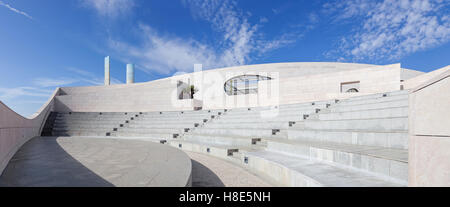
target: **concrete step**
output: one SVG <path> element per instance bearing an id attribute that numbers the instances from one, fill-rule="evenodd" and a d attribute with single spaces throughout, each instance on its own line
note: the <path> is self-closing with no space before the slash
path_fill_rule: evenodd
<path id="1" fill-rule="evenodd" d="M 88 128 L 103 127 L 119 126 L 121 122 L 58 122 L 53 124 L 53 127 L 72 127 L 70 126 L 77 127 L 84 127 Z"/>
<path id="2" fill-rule="evenodd" d="M 255 145 L 260 147 L 264 149 L 266 148 L 268 143 L 266 139 L 262 139 L 258 141 L 255 143 Z"/>
<path id="3" fill-rule="evenodd" d="M 70 129 L 72 130 L 53 130 L 52 133 L 53 136 L 107 136 L 108 131 L 96 130 L 85 130 L 87 129 L 80 130 L 76 130 Z"/>
<path id="4" fill-rule="evenodd" d="M 405 95 L 409 94 L 409 91 L 407 90 L 400 90 L 396 91 L 383 93 L 380 93 L 367 95 L 357 96 L 351 97 L 347 99 L 343 99 L 346 100 L 356 100 L 369 99 L 378 98 L 395 96 L 400 95 Z"/>
<path id="5" fill-rule="evenodd" d="M 180 120 L 165 121 L 151 120 L 134 120 L 129 122 L 129 126 L 133 125 L 134 126 L 139 126 L 156 125 L 192 125 L 192 126 L 197 123 L 201 125 L 202 124 L 204 123 L 203 120 L 195 121 L 186 121 L 182 119 L 178 119 Z"/>
<path id="6" fill-rule="evenodd" d="M 141 138 L 154 139 L 161 140 L 165 140 L 176 139 L 180 137 L 182 135 L 178 135 L 175 139 L 174 134 L 168 134 L 160 133 L 162 134 L 156 133 L 151 133 L 153 134 L 147 133 L 136 133 L 122 132 L 118 131 L 116 132 L 111 132 L 110 135 L 112 137 L 126 137 Z"/>
<path id="7" fill-rule="evenodd" d="M 114 129 L 112 128 L 116 128 L 119 126 L 100 126 L 92 125 L 90 126 L 54 126 L 53 129 L 55 131 L 75 130 L 88 130 L 92 131 L 95 130 L 95 131 L 99 130 L 106 131 L 110 131 Z"/>
<path id="8" fill-rule="evenodd" d="M 318 112 L 320 113 L 310 115 L 307 119 L 309 120 L 313 119 L 324 120 L 335 120 L 358 119 L 370 119 L 377 118 L 400 117 L 407 117 L 408 115 L 408 108 L 406 107 L 397 107 L 391 108 L 393 107 L 389 108 L 378 109 L 364 110 L 357 111 L 339 112 Z"/>
<path id="9" fill-rule="evenodd" d="M 143 117 L 139 117 L 134 120 L 145 121 L 181 121 L 179 120 L 188 121 L 197 121 L 205 119 L 211 119 L 211 117 L 167 117 L 151 118 Z"/>
<path id="10" fill-rule="evenodd" d="M 217 110 L 209 110 L 191 111 L 166 111 L 158 112 L 160 111 L 150 112 L 143 112 L 144 115 L 152 115 L 171 114 L 206 114 L 204 115 L 211 114 L 217 114 L 219 112 L 224 112 L 224 109 L 221 109 Z"/>
<path id="11" fill-rule="evenodd" d="M 308 142 L 281 140 L 268 140 L 267 150 L 275 152 L 288 154 L 294 156 L 298 156 L 314 160 L 318 160 L 328 162 L 339 166 L 352 168 L 363 171 L 383 177 L 391 181 L 407 185 L 408 173 L 408 150 L 386 148 L 382 147 L 342 144 L 330 143 Z"/>
<path id="12" fill-rule="evenodd" d="M 231 136 L 221 135 L 223 136 L 215 135 L 209 135 L 193 133 L 188 133 L 183 136 L 183 140 L 184 140 L 201 143 L 212 145 L 236 146 L 247 147 L 256 144 L 257 140 L 260 140 L 260 138 L 256 138 L 240 136 Z"/>
<path id="13" fill-rule="evenodd" d="M 240 112 L 253 111 L 266 110 L 270 110 L 276 108 L 283 109 L 287 109 L 292 108 L 292 109 L 296 108 L 300 108 L 312 106 L 320 107 L 324 107 L 327 105 L 325 104 L 330 104 L 335 103 L 335 100 L 326 100 L 324 101 L 308 102 L 291 104 L 287 104 L 275 106 L 254 107 L 246 108 L 235 108 L 228 110 L 231 112 Z"/>
<path id="14" fill-rule="evenodd" d="M 222 136 L 236 136 L 257 137 L 275 137 L 286 138 L 287 136 L 287 132 L 281 130 L 277 133 L 276 129 L 238 129 L 212 128 L 196 128 L 192 130 L 192 133 L 199 134 L 209 135 Z"/>
<path id="15" fill-rule="evenodd" d="M 200 120 L 190 120 L 179 119 L 175 120 L 133 120 L 128 123 L 133 124 L 143 125 L 150 124 L 187 124 L 193 124 L 197 123 L 200 124 L 204 123 L 204 120 L 208 121 L 208 119 Z"/>
<path id="16" fill-rule="evenodd" d="M 200 153 L 205 154 L 233 162 L 237 164 L 242 164 L 242 154 L 246 152 L 260 151 L 262 148 L 256 145 L 250 146 L 240 146 L 224 145 L 208 143 L 204 143 L 200 142 L 185 140 L 172 140 L 168 142 L 172 146 L 178 148 L 182 150 Z"/>
<path id="17" fill-rule="evenodd" d="M 204 128 L 223 128 L 230 129 L 228 128 L 235 129 L 288 129 L 289 127 L 289 123 L 284 121 L 282 122 L 230 122 L 212 122 L 205 125 Z"/>
<path id="18" fill-rule="evenodd" d="M 95 132 L 106 132 L 111 131 L 114 129 L 106 128 L 92 128 L 78 129 L 74 129 L 70 128 L 72 129 L 53 129 L 53 132 L 63 132 L 78 131 Z"/>
<path id="19" fill-rule="evenodd" d="M 408 107 L 409 101 L 410 100 L 397 100 L 393 101 L 390 101 L 378 103 L 365 104 L 351 105 L 341 105 L 337 104 L 330 107 L 329 110 L 332 112 L 341 112 L 354 111 L 369 110 L 380 109 L 396 107 Z"/>
<path id="20" fill-rule="evenodd" d="M 116 121 L 129 120 L 132 118 L 130 117 L 94 117 L 57 117 L 56 116 L 55 121 L 105 121 Z"/>
<path id="21" fill-rule="evenodd" d="M 100 114 L 96 113 L 88 114 L 59 114 L 58 112 L 57 117 L 91 117 L 91 118 L 94 117 L 94 118 L 97 117 L 132 117 L 138 115 L 138 116 L 142 116 L 142 115 L 134 113 L 120 114 Z"/>
<path id="22" fill-rule="evenodd" d="M 89 124 L 93 125 L 100 124 L 122 124 L 126 122 L 128 120 L 55 120 L 54 124 Z"/>
<path id="23" fill-rule="evenodd" d="M 283 108 L 283 104 L 276 108 L 272 107 L 267 109 L 254 110 L 246 111 L 237 111 L 229 110 L 231 111 L 224 113 L 227 115 L 237 115 L 256 114 L 269 114 L 276 113 L 285 114 L 293 112 L 294 113 L 305 113 L 309 111 L 313 111 L 317 108 L 326 108 L 327 106 L 326 104 L 323 104 L 319 105 L 311 105 L 295 107 L 291 107 Z"/>
<path id="24" fill-rule="evenodd" d="M 248 122 L 254 123 L 273 122 L 282 122 L 297 121 L 301 121 L 304 119 L 304 115 L 308 115 L 310 114 L 305 114 L 303 115 L 296 115 L 268 117 L 253 118 L 245 117 L 227 117 L 226 115 L 221 117 L 217 119 L 214 119 L 213 122 L 218 123 L 237 123 L 237 122 L 241 123 Z"/>
<path id="25" fill-rule="evenodd" d="M 395 131 L 408 131 L 408 117 L 392 117 L 390 118 L 364 119 L 359 119 L 337 120 L 307 120 L 298 122 L 290 129 L 304 129 L 327 130 L 357 130 L 380 131 L 386 132 Z"/>
<path id="26" fill-rule="evenodd" d="M 159 114 L 155 115 L 140 115 L 139 117 L 144 119 L 148 119 L 165 118 L 201 118 L 213 116 L 217 116 L 217 114 L 171 114 L 173 115 L 163 114 L 161 115 Z"/>
<path id="27" fill-rule="evenodd" d="M 172 146 L 181 149 L 181 150 L 195 152 L 205 154 L 223 159 L 233 161 L 233 153 L 239 151 L 238 147 L 234 146 L 214 145 L 215 144 L 202 143 L 184 140 L 171 140 L 168 144 Z"/>
<path id="28" fill-rule="evenodd" d="M 366 104 L 379 103 L 391 101 L 395 101 L 406 100 L 408 99 L 408 95 L 398 95 L 394 96 L 390 96 L 377 98 L 367 99 L 349 100 L 350 99 L 340 101 L 337 105 L 353 105 Z"/>
<path id="29" fill-rule="evenodd" d="M 255 152 L 247 152 L 244 156 L 244 162 L 247 167 L 272 179 L 283 186 L 296 186 L 307 187 L 316 186 L 339 187 L 351 186 L 354 187 L 371 187 L 404 186 L 404 185 L 392 182 L 387 180 L 382 177 L 361 171 L 335 166 L 325 162 L 315 161 L 305 158 L 295 156 L 291 156 L 284 153 L 280 153 L 267 151 L 257 151 Z"/>
<path id="30" fill-rule="evenodd" d="M 301 106 L 308 106 L 312 105 L 315 106 L 319 106 L 329 104 L 333 104 L 337 102 L 337 99 L 331 99 L 329 100 L 319 101 L 309 102 L 299 103 L 289 104 L 279 105 L 280 108 L 295 108 Z"/>
<path id="31" fill-rule="evenodd" d="M 184 129 L 166 128 L 159 128 L 161 129 L 155 128 L 132 128 L 120 127 L 122 128 L 118 128 L 117 132 L 119 132 L 122 134 L 127 134 L 125 133 L 134 134 L 179 134 L 184 133 Z"/>
<path id="32" fill-rule="evenodd" d="M 391 148 L 404 149 L 408 149 L 408 132 L 406 131 L 391 132 L 375 131 L 367 131 L 345 130 L 301 130 L 289 129 L 287 132 L 289 141 L 290 140 L 307 141 L 329 143 L 338 143 L 360 145 L 374 146 Z"/>
<path id="33" fill-rule="evenodd" d="M 124 139 L 129 140 L 136 140 L 147 141 L 156 143 L 165 144 L 171 140 L 177 140 L 175 139 L 170 139 L 172 138 L 167 139 L 158 137 L 159 136 L 151 137 L 141 137 L 123 136 L 124 137 L 118 136 L 108 136 L 108 138 Z"/>
<path id="34" fill-rule="evenodd" d="M 229 156 L 231 162 L 236 163 L 234 164 L 242 165 L 243 155 L 243 153 L 239 152 L 238 150 L 237 152 L 233 152 L 231 156 Z"/>
<path id="35" fill-rule="evenodd" d="M 53 128 L 72 128 L 70 127 L 77 128 L 108 128 L 119 127 L 119 124 L 95 124 L 77 123 L 58 123 L 53 125 Z"/>
<path id="36" fill-rule="evenodd" d="M 135 122 L 137 123 L 133 123 L 127 124 L 123 127 L 132 128 L 141 128 L 145 129 L 152 128 L 173 128 L 180 129 L 189 128 L 193 128 L 197 126 L 193 123 L 184 123 L 160 124 L 149 123 L 147 124 L 143 124 L 139 122 Z M 198 126 L 200 126 L 199 124 Z"/>
<path id="37" fill-rule="evenodd" d="M 292 116 L 294 115 L 301 116 L 304 114 L 308 114 L 315 113 L 316 109 L 317 108 L 311 108 L 311 109 L 295 111 L 279 111 L 275 110 L 271 111 L 251 112 L 245 113 L 236 113 L 236 114 L 232 112 L 228 113 L 221 117 L 228 119 L 239 118 L 250 118 L 254 119 L 265 118 L 275 117 L 284 116 Z"/>
<path id="38" fill-rule="evenodd" d="M 62 116 L 67 115 L 75 116 L 78 115 L 84 116 L 87 115 L 121 115 L 126 115 L 143 114 L 139 112 L 57 112 L 57 114 Z"/>

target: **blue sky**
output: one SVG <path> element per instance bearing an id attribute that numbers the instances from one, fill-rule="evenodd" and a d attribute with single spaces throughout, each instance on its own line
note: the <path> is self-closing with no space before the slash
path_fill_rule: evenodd
<path id="1" fill-rule="evenodd" d="M 403 67 L 427 72 L 450 64 L 450 2 L 443 0 L 367 0 L 329 1 L 294 0 L 290 1 L 248 0 L 214 0 L 208 1 L 186 0 L 41 0 L 37 1 L 23 0 L 0 0 L 0 100 L 21 114 L 28 116 L 35 112 L 45 102 L 57 86 L 79 86 L 103 84 L 103 60 L 106 55 L 111 55 L 111 74 L 114 84 L 124 83 L 126 63 L 136 63 L 136 82 L 143 82 L 169 76 L 177 72 L 188 72 L 193 70 L 193 64 L 200 63 L 206 69 L 237 65 L 279 62 L 349 62 L 379 64 L 401 63 Z"/>

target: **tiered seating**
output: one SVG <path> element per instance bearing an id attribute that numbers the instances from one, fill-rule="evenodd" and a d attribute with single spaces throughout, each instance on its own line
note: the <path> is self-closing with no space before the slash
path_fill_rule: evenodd
<path id="1" fill-rule="evenodd" d="M 144 112 L 132 113 L 122 112 L 118 113 L 106 112 L 81 112 L 59 113 L 53 113 L 46 124 L 46 136 L 110 136 L 117 137 L 145 139 L 158 142 L 176 138 L 187 132 L 193 128 L 203 125 L 207 121 L 217 117 L 224 110 L 204 110 L 206 111 L 166 112 Z"/>
<path id="2" fill-rule="evenodd" d="M 297 123 L 288 130 L 288 140 L 267 140 L 267 151 L 273 154 L 252 154 L 248 156 L 258 159 L 266 159 L 274 162 L 273 153 L 283 154 L 292 158 L 298 157 L 299 161 L 304 160 L 315 160 L 322 161 L 336 168 L 340 168 L 342 172 L 352 171 L 360 171 L 364 175 L 374 175 L 374 179 L 364 179 L 355 184 L 348 180 L 348 185 L 372 186 L 385 185 L 407 185 L 408 169 L 407 133 L 408 127 L 408 91 L 390 93 L 356 97 L 343 100 L 316 114 L 311 115 L 304 120 Z M 328 184 L 341 186 L 342 182 Z M 326 179 L 333 179 L 332 175 Z M 293 170 L 297 167 L 290 166 Z M 339 180 L 339 176 L 333 178 Z"/>
<path id="3" fill-rule="evenodd" d="M 224 112 L 221 110 L 203 110 L 205 111 L 161 112 L 147 112 L 141 113 L 136 117 L 126 123 L 121 127 L 117 128 L 117 130 L 111 133 L 111 136 L 125 137 L 129 137 L 143 139 L 147 139 L 150 141 L 165 141 L 178 138 L 185 133 L 197 127 L 201 126 L 206 122 L 217 117 Z"/>
<path id="4" fill-rule="evenodd" d="M 45 135 L 58 136 L 108 136 L 110 132 L 121 124 L 124 123 L 132 117 L 136 115 L 136 113 L 110 112 L 72 112 L 68 113 L 56 113 L 53 119 L 48 120 L 47 122 L 54 122 L 52 123 L 46 123 L 46 127 L 52 128 L 50 130 L 45 128 L 45 131 L 51 131 L 51 134 L 47 134 Z"/>
<path id="5" fill-rule="evenodd" d="M 408 91 L 398 91 L 389 93 L 360 96 L 342 100 L 333 100 L 266 107 L 242 108 L 232 109 L 174 112 L 114 113 L 60 113 L 51 116 L 54 121 L 52 135 L 88 136 L 105 135 L 125 138 L 142 139 L 170 144 L 181 149 L 209 154 L 238 163 L 274 180 L 281 185 L 294 186 L 403 186 L 407 184 L 408 160 Z"/>
<path id="6" fill-rule="evenodd" d="M 297 122 L 303 120 L 307 115 L 315 113 L 330 106 L 335 100 L 317 102 L 286 105 L 271 107 L 240 108 L 227 110 L 224 114 L 200 127 L 194 129 L 184 135 L 182 140 L 176 140 L 172 141 L 172 145 L 177 146 L 182 146 L 182 148 L 197 151 L 204 152 L 240 163 L 242 158 L 241 153 L 261 150 L 265 148 L 266 139 L 287 139 L 287 129 Z"/>
<path id="7" fill-rule="evenodd" d="M 401 186 L 407 184 L 407 163 L 408 91 L 399 91 L 388 93 L 356 97 L 338 101 L 333 100 L 313 103 L 282 105 L 277 108 L 261 107 L 257 108 L 228 110 L 224 115 L 184 135 L 182 140 L 174 141 L 173 145 L 189 150 L 199 151 L 238 162 L 272 178 L 282 185 L 321 186 Z"/>

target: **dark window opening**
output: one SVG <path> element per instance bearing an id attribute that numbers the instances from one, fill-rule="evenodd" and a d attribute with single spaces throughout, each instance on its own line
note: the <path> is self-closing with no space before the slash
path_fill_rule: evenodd
<path id="1" fill-rule="evenodd" d="M 358 89 L 354 88 L 351 88 L 346 91 L 348 93 L 352 93 L 359 92 Z"/>

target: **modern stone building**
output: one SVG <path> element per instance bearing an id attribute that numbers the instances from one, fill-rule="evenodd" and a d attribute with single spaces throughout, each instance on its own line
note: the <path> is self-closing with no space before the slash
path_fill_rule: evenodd
<path id="1" fill-rule="evenodd" d="M 20 116 L 4 105 L 0 104 L 0 173 L 0 185 L 15 186 L 46 185 L 38 182 L 21 182 L 20 170 L 34 170 L 21 168 L 39 168 L 51 158 L 56 167 L 70 162 L 66 159 L 54 161 L 51 153 L 69 155 L 72 164 L 84 169 L 83 173 L 97 175 L 89 177 L 101 186 L 189 186 L 192 182 L 191 162 L 182 151 L 200 153 L 231 163 L 257 175 L 275 186 L 450 186 L 450 138 L 450 66 L 427 73 L 401 68 L 400 64 L 386 65 L 376 65 L 345 63 L 279 63 L 241 66 L 202 71 L 200 65 L 195 66 L 195 72 L 143 83 L 134 83 L 134 65 L 127 66 L 127 85 L 109 85 L 109 58 L 105 58 L 105 86 L 98 86 L 57 88 L 46 104 L 30 119 Z M 42 153 L 38 150 L 44 151 L 44 160 L 37 159 L 33 164 L 25 164 L 14 156 L 30 156 Z M 84 185 L 88 183 L 82 180 L 49 184 L 51 186 Z M 145 162 L 136 162 L 149 153 L 158 153 L 151 157 L 164 157 L 167 162 L 149 159 Z M 120 169 L 106 170 L 111 163 L 136 166 L 129 170 Z M 57 146 L 64 150 L 45 150 L 46 145 Z M 129 159 L 115 157 L 121 154 Z M 95 166 L 90 159 L 98 160 Z"/>

